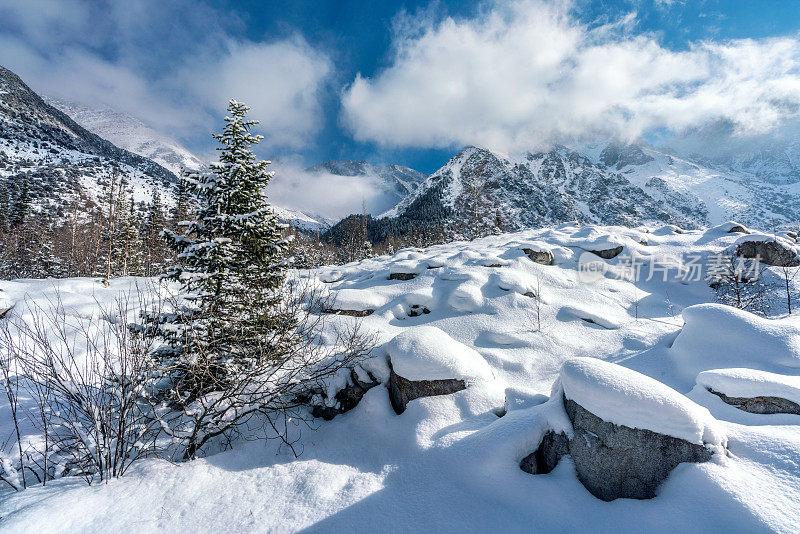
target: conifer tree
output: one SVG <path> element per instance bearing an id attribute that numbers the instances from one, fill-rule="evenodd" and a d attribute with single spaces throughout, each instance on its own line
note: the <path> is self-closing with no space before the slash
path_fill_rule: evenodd
<path id="1" fill-rule="evenodd" d="M 166 229 L 163 234 L 168 244 L 177 254 L 179 262 L 169 268 L 164 278 L 180 284 L 181 311 L 160 325 L 160 334 L 167 342 L 157 355 L 168 363 L 177 379 L 173 387 L 179 398 L 190 400 L 232 381 L 237 373 L 245 373 L 261 364 L 263 359 L 280 358 L 289 348 L 294 319 L 280 311 L 281 294 L 279 290 L 284 282 L 286 252 L 291 241 L 282 237 L 282 226 L 265 201 L 264 190 L 273 175 L 266 170 L 270 162 L 257 160 L 250 147 L 262 138 L 251 133 L 251 129 L 258 122 L 245 119 L 248 107 L 241 103 L 231 100 L 223 133 L 213 135 L 220 144 L 219 162 L 212 164 L 210 173 L 189 173 L 185 179 L 187 190 L 197 201 L 196 215 L 182 235 Z M 273 346 L 276 341 L 285 346 Z"/>
<path id="2" fill-rule="evenodd" d="M 20 228 L 26 220 L 31 208 L 31 201 L 28 180 L 26 176 L 22 181 L 19 192 L 11 206 L 9 218 L 10 226 L 13 228 Z"/>
<path id="3" fill-rule="evenodd" d="M 211 165 L 210 172 L 195 172 L 186 176 L 187 193 L 192 196 L 194 215 L 181 234 L 166 229 L 163 235 L 179 260 L 162 277 L 179 287 L 179 293 L 167 310 L 153 312 L 143 330 L 159 337 L 163 342 L 153 355 L 161 370 L 153 380 L 167 415 L 160 415 L 163 430 L 186 444 L 184 458 L 191 459 L 210 438 L 226 433 L 259 413 L 275 433 L 291 447 L 286 435 L 286 420 L 298 417 L 297 409 L 313 384 L 336 373 L 368 350 L 371 340 L 360 335 L 357 328 L 341 334 L 331 352 L 321 346 L 314 331 L 319 324 L 309 310 L 325 308 L 318 298 L 309 293 L 293 294 L 294 285 L 284 283 L 291 240 L 266 201 L 265 190 L 273 174 L 267 170 L 269 161 L 258 161 L 251 147 L 262 139 L 250 131 L 257 122 L 246 119 L 247 105 L 231 100 L 223 134 L 213 135 L 219 143 L 219 162 Z"/>
<path id="4" fill-rule="evenodd" d="M 0 233 L 7 232 L 9 227 L 10 203 L 9 192 L 5 183 L 0 184 Z"/>
<path id="5" fill-rule="evenodd" d="M 140 274 L 141 256 L 137 219 L 132 196 L 128 197 L 124 194 L 119 194 L 115 210 L 115 216 L 117 220 L 116 229 L 117 236 L 114 242 L 114 270 L 122 276 L 135 275 Z"/>
<path id="6" fill-rule="evenodd" d="M 180 222 L 186 220 L 189 214 L 189 194 L 186 179 L 185 180 L 186 173 L 185 169 L 182 169 L 176 188 L 175 199 L 175 205 L 172 211 L 172 223 L 173 229 L 177 229 Z"/>
<path id="7" fill-rule="evenodd" d="M 165 243 L 161 236 L 161 232 L 166 228 L 166 220 L 158 186 L 154 186 L 150 203 L 147 207 L 147 213 L 145 221 L 144 239 L 145 255 L 145 275 L 150 276 L 159 272 L 163 267 L 163 263 L 165 259 Z"/>

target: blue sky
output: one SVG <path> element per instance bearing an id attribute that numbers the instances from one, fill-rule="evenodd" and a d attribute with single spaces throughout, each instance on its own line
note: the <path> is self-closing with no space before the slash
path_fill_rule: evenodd
<path id="1" fill-rule="evenodd" d="M 572 140 L 652 138 L 654 132 L 672 134 L 720 120 L 731 122 L 740 136 L 768 133 L 779 117 L 794 115 L 798 102 L 791 96 L 798 80 L 800 1 L 668 1 L 664 0 L 479 2 L 235 1 L 231 0 L 99 2 L 91 0 L 0 0 L 0 64 L 7 65 L 43 94 L 120 108 L 183 142 L 191 149 L 204 154 L 213 146 L 207 134 L 219 128 L 225 101 L 231 97 L 251 103 L 254 117 L 263 119 L 265 139 L 259 154 L 309 165 L 327 159 L 365 159 L 374 163 L 396 162 L 432 173 L 463 145 L 478 144 L 505 151 L 519 151 Z"/>

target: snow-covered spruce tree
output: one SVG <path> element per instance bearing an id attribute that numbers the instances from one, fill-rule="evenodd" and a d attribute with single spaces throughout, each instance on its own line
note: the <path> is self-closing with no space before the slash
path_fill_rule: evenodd
<path id="1" fill-rule="evenodd" d="M 189 195 L 187 187 L 187 183 L 184 177 L 186 173 L 184 168 L 182 168 L 176 188 L 175 195 L 175 204 L 171 211 L 172 219 L 172 225 L 175 230 L 179 227 L 179 223 L 187 219 L 190 211 L 189 204 Z"/>
<path id="2" fill-rule="evenodd" d="M 167 222 L 158 186 L 154 186 L 151 201 L 147 206 L 144 231 L 144 246 L 145 250 L 144 257 L 145 264 L 144 269 L 145 276 L 151 276 L 154 274 L 162 272 L 164 266 L 167 253 L 164 241 L 161 237 L 161 233 L 166 227 Z"/>
<path id="3" fill-rule="evenodd" d="M 177 252 L 178 261 L 163 277 L 181 286 L 169 312 L 159 314 L 154 333 L 165 342 L 155 354 L 162 370 L 159 383 L 169 385 L 162 389 L 169 411 L 162 418 L 164 430 L 185 444 L 184 458 L 192 458 L 209 439 L 232 432 L 257 416 L 274 431 L 273 435 L 286 440 L 285 429 L 281 432 L 275 418 L 291 419 L 290 410 L 300 407 L 300 394 L 324 377 L 335 372 L 364 351 L 363 338 L 352 332 L 343 340 L 336 355 L 322 353 L 313 335 L 316 325 L 307 303 L 315 299 L 306 294 L 298 298 L 285 283 L 287 256 L 291 239 L 282 237 L 283 227 L 265 201 L 264 190 L 273 175 L 267 169 L 269 162 L 258 160 L 250 148 L 262 138 L 250 132 L 256 121 L 246 120 L 247 105 L 231 100 L 223 133 L 213 136 L 220 142 L 219 162 L 212 164 L 210 172 L 189 174 L 185 183 L 196 204 L 194 220 L 184 224 L 185 233 L 163 232 L 169 246 Z"/>
<path id="4" fill-rule="evenodd" d="M 0 186 L 0 233 L 4 233 L 8 231 L 9 224 L 10 204 L 10 198 L 8 189 L 6 184 L 2 183 Z"/>

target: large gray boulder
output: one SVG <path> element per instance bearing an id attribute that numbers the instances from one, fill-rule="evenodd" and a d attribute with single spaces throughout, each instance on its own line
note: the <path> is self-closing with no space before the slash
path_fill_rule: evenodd
<path id="1" fill-rule="evenodd" d="M 579 480 L 593 495 L 605 501 L 621 498 L 647 499 L 655 497 L 657 488 L 676 466 L 684 462 L 705 462 L 711 459 L 713 452 L 702 445 L 643 429 L 628 428 L 602 420 L 573 401 L 565 398 L 565 408 L 574 429 L 573 439 L 569 443 L 569 452 L 573 460 Z"/>
<path id="2" fill-rule="evenodd" d="M 768 265 L 784 267 L 791 267 L 800 265 L 800 259 L 795 251 L 778 241 L 759 241 L 751 240 L 740 243 L 736 250 L 736 255 L 745 258 L 760 258 L 760 261 Z"/>
<path id="3" fill-rule="evenodd" d="M 550 472 L 565 453 L 571 456 L 579 480 L 594 496 L 606 501 L 622 498 L 648 499 L 654 497 L 658 487 L 681 462 L 707 462 L 714 454 L 724 450 L 726 439 L 722 429 L 709 411 L 668 386 L 650 377 L 619 365 L 594 358 L 571 358 L 564 362 L 559 373 L 558 393 L 550 402 L 557 403 L 565 416 L 555 419 L 559 433 L 552 431 L 546 433 L 536 451 L 524 458 L 520 465 L 521 469 L 535 474 Z"/>
<path id="4" fill-rule="evenodd" d="M 396 374 L 392 368 L 388 385 L 389 395 L 392 407 L 397 414 L 402 414 L 405 410 L 408 402 L 421 397 L 444 395 L 453 393 L 466 389 L 466 381 L 459 379 L 421 380 L 416 381 L 408 380 Z"/>
<path id="5" fill-rule="evenodd" d="M 631 428 L 604 421 L 570 399 L 563 398 L 564 406 L 573 427 L 573 437 L 569 440 L 565 434 L 550 431 L 545 434 L 538 448 L 521 461 L 520 469 L 532 474 L 546 474 L 553 470 L 563 455 L 570 455 L 574 463 L 577 475 L 582 484 L 596 497 L 605 501 L 610 501 L 620 498 L 649 499 L 655 497 L 657 488 L 677 465 L 686 462 L 705 462 L 712 458 L 713 452 L 704 446 L 648 430 Z"/>

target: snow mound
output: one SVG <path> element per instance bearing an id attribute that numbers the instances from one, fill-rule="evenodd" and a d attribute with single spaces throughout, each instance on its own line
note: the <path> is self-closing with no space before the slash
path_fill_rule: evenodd
<path id="1" fill-rule="evenodd" d="M 606 421 L 632 428 L 644 429 L 696 443 L 723 445 L 725 441 L 724 433 L 706 408 L 696 404 L 681 394 L 655 379 L 615 364 L 592 358 L 575 358 L 565 361 L 561 368 L 560 377 L 565 397 L 574 401 L 587 410 Z"/>
<path id="2" fill-rule="evenodd" d="M 786 373 L 797 372 L 800 367 L 800 320 L 793 317 L 782 319 L 768 319 L 732 307 L 719 304 L 700 304 L 685 308 L 682 313 L 685 324 L 675 341 L 669 353 L 686 385 L 690 387 L 698 373 L 705 370 L 736 367 L 746 367 L 765 371 Z"/>
<path id="3" fill-rule="evenodd" d="M 345 288 L 335 292 L 333 307 L 336 309 L 358 311 L 375 310 L 385 305 L 390 300 L 386 295 L 378 292 L 358 289 L 349 289 Z"/>
<path id="4" fill-rule="evenodd" d="M 386 346 L 394 371 L 399 375 L 411 381 L 428 380 L 461 379 L 468 381 L 489 380 L 493 378 L 492 372 L 487 362 L 477 351 L 455 340 L 438 328 L 430 326 L 418 326 L 396 335 Z"/>
<path id="5" fill-rule="evenodd" d="M 735 221 L 728 221 L 710 228 L 706 232 L 707 235 L 715 235 L 731 233 L 733 229 L 744 229 L 746 233 L 752 233 L 752 230 L 742 224 Z"/>
<path id="6" fill-rule="evenodd" d="M 698 385 L 730 397 L 752 398 L 757 397 L 778 397 L 800 404 L 800 376 L 791 376 L 744 368 L 729 368 L 704 371 L 699 374 L 696 381 Z"/>

